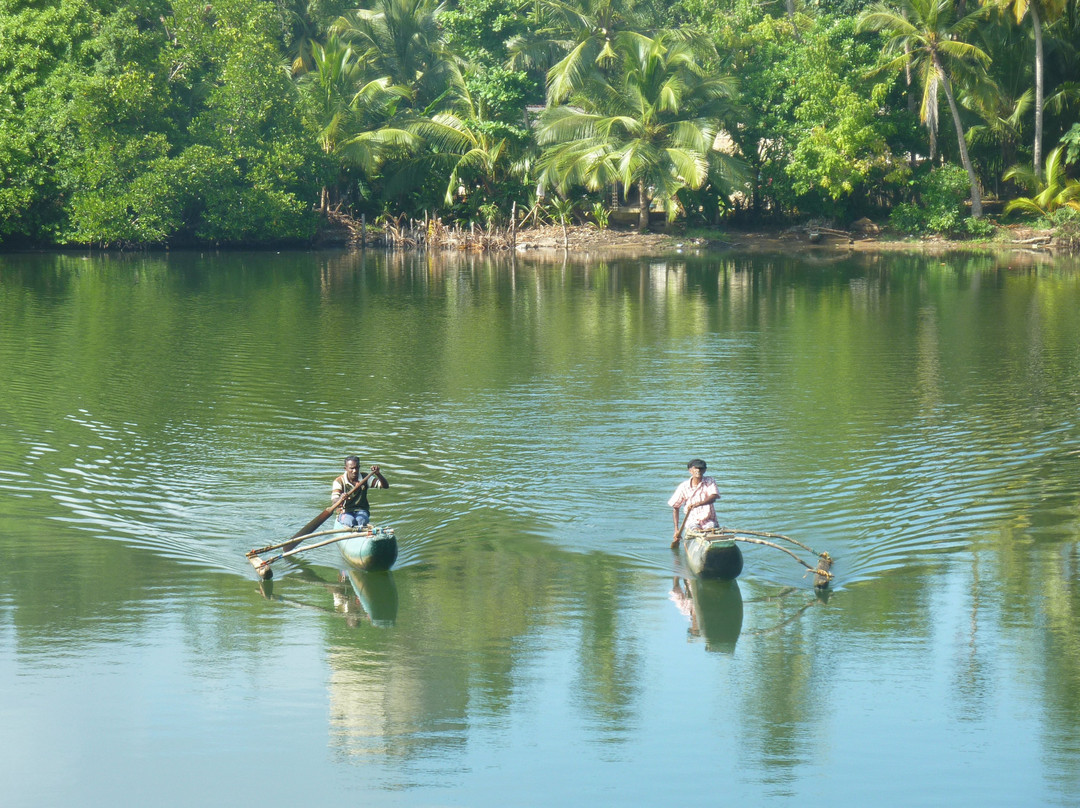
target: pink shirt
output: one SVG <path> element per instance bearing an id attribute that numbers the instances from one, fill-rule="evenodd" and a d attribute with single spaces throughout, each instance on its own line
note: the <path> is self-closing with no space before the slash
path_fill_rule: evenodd
<path id="1" fill-rule="evenodd" d="M 668 505 L 674 508 L 679 508 L 688 502 L 698 502 L 714 494 L 718 496 L 718 491 L 714 478 L 707 476 L 703 476 L 700 483 L 696 488 L 692 487 L 690 478 L 681 483 L 668 501 Z M 713 527 L 717 526 L 715 510 L 713 503 L 706 505 L 695 505 L 691 510 L 686 523 L 687 528 L 707 527 Z"/>

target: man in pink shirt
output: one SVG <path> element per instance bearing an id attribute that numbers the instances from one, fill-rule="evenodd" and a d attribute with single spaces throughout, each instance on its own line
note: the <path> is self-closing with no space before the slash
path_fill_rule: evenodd
<path id="1" fill-rule="evenodd" d="M 703 460 L 695 459 L 689 462 L 687 467 L 691 476 L 680 484 L 667 503 L 673 508 L 674 536 L 671 547 L 677 546 L 681 534 L 679 518 L 680 508 L 685 504 L 688 509 L 685 526 L 690 529 L 708 529 L 717 527 L 716 515 L 713 503 L 720 497 L 713 477 L 703 476 L 707 466 Z"/>

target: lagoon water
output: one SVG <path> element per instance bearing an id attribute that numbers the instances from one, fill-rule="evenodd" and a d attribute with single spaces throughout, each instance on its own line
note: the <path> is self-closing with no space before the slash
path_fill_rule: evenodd
<path id="1" fill-rule="evenodd" d="M 705 253 L 663 259 L 505 258 L 299 253 L 0 255 L 0 805 L 539 806 L 549 805 L 1074 806 L 1080 803 L 1080 273 L 1075 263 L 1008 256 L 860 256 L 826 259 Z M 821 598 L 797 561 L 768 547 L 746 546 L 744 573 L 734 585 L 692 580 L 668 544 L 673 527 L 666 501 L 694 456 L 705 457 L 721 491 L 720 520 L 729 527 L 780 532 L 836 557 L 836 582 Z M 402 557 L 389 575 L 347 574 L 333 546 L 277 563 L 272 583 L 257 582 L 244 551 L 287 537 L 328 504 L 330 484 L 347 452 L 380 464 L 393 487 L 371 494 L 375 522 L 397 529 Z"/>

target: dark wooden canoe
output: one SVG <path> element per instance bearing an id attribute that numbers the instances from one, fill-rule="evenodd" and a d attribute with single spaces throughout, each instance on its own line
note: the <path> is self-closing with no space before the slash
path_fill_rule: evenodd
<path id="1" fill-rule="evenodd" d="M 392 528 L 383 528 L 368 524 L 357 537 L 345 539 L 337 543 L 343 558 L 353 568 L 364 571 L 386 571 L 392 567 L 398 556 L 398 546 L 396 536 Z"/>
<path id="2" fill-rule="evenodd" d="M 708 530 L 688 530 L 684 537 L 683 544 L 689 569 L 695 575 L 701 578 L 712 578 L 730 580 L 736 579 L 743 569 L 743 556 L 731 532 L 717 528 Z"/>

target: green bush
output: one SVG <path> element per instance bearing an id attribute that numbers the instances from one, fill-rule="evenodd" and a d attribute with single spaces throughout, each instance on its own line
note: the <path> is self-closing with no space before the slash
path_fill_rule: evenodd
<path id="1" fill-rule="evenodd" d="M 985 217 L 977 219 L 969 217 L 963 220 L 963 228 L 966 234 L 974 238 L 985 239 L 994 237 L 998 229 L 996 223 Z"/>
<path id="2" fill-rule="evenodd" d="M 591 209 L 592 218 L 594 227 L 599 230 L 604 230 L 608 227 L 610 216 L 610 209 L 602 202 L 595 202 Z"/>
<path id="3" fill-rule="evenodd" d="M 1080 209 L 1067 206 L 1059 208 L 1044 218 L 1046 223 L 1053 228 L 1055 240 L 1062 246 L 1073 249 L 1080 249 Z"/>
<path id="4" fill-rule="evenodd" d="M 935 168 L 915 181 L 916 203 L 899 203 L 890 214 L 890 226 L 899 231 L 914 234 L 929 233 L 947 235 L 961 234 L 982 236 L 992 234 L 995 228 L 992 223 L 980 224 L 975 220 L 967 219 L 964 214 L 964 203 L 971 191 L 966 171 L 958 166 L 946 165 Z"/>
<path id="5" fill-rule="evenodd" d="M 923 210 L 917 205 L 913 203 L 898 203 L 891 212 L 889 221 L 892 228 L 903 233 L 916 234 L 922 233 L 925 229 L 925 215 Z"/>

